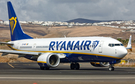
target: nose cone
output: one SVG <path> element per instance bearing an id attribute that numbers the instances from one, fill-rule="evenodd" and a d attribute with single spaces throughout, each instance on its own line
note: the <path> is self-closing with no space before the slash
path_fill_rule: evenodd
<path id="1" fill-rule="evenodd" d="M 123 48 L 120 48 L 118 52 L 119 54 L 119 56 L 117 57 L 121 58 L 125 57 L 127 54 L 127 49 L 125 47 L 121 47 Z"/>

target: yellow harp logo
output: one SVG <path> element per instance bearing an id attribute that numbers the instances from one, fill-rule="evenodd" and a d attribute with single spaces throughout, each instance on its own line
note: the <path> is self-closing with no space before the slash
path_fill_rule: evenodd
<path id="1" fill-rule="evenodd" d="M 12 33 L 12 36 L 14 31 L 14 30 L 16 26 L 17 20 L 16 21 L 17 17 L 12 17 L 8 20 L 10 20 L 10 25 Z"/>

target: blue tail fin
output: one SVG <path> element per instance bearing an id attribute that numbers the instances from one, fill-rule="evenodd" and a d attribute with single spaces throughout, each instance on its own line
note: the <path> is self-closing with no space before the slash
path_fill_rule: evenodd
<path id="1" fill-rule="evenodd" d="M 7 3 L 8 9 L 9 21 L 10 25 L 9 23 L 10 29 L 11 39 L 12 41 L 24 39 L 33 39 L 33 38 L 24 33 L 20 25 L 17 17 L 14 10 L 12 5 L 10 1 L 8 1 Z"/>

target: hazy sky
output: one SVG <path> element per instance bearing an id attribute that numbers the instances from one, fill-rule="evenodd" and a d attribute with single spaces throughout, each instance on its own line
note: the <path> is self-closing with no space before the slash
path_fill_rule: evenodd
<path id="1" fill-rule="evenodd" d="M 78 18 L 92 19 L 95 20 L 135 20 L 135 0 L 10 0 L 12 3 L 17 15 L 19 19 L 19 20 L 28 21 L 32 21 L 36 20 L 43 21 L 65 21 Z M 8 0 L 0 0 L 0 19 L 4 20 L 8 20 L 7 9 L 7 1 L 10 1 Z"/>

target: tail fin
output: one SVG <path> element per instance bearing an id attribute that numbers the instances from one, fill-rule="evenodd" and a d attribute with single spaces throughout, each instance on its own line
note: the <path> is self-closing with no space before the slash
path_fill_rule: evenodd
<path id="1" fill-rule="evenodd" d="M 10 31 L 11 37 L 11 41 L 19 40 L 24 39 L 31 39 L 33 38 L 24 33 L 20 25 L 17 17 L 14 10 L 12 5 L 10 1 L 7 2 L 8 9 L 9 21 Z"/>

